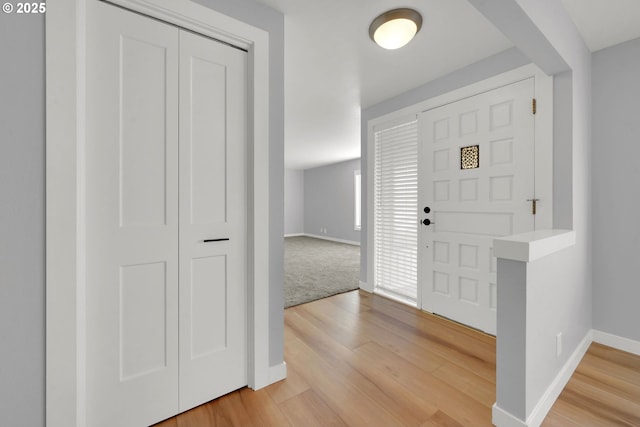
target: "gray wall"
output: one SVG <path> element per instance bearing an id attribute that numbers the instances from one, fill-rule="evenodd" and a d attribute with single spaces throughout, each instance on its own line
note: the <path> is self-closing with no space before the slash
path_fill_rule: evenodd
<path id="1" fill-rule="evenodd" d="M 577 294 L 574 286 L 566 286 L 567 270 L 576 263 L 576 252 L 574 248 L 569 248 L 529 263 L 505 259 L 498 259 L 498 309 L 497 370 L 496 374 L 497 392 L 496 399 L 500 408 L 508 411 L 522 420 L 526 420 L 574 351 L 575 320 L 584 316 L 582 306 L 578 304 L 567 307 L 566 300 L 582 301 L 585 297 Z M 556 356 L 555 336 L 562 331 L 563 350 L 559 357 Z M 578 340 L 584 339 L 585 329 L 579 329 Z"/>
<path id="2" fill-rule="evenodd" d="M 496 341 L 496 353 L 501 354 L 508 351 L 510 356 L 499 361 L 500 369 L 496 369 L 496 383 L 501 384 L 508 381 L 511 387 L 496 387 L 496 401 L 500 402 L 501 408 L 509 408 L 511 414 L 522 419 L 526 419 L 526 401 L 522 398 L 526 393 L 526 336 L 525 332 L 527 320 L 526 313 L 527 290 L 526 273 L 526 263 L 512 260 L 499 258 L 497 262 L 497 281 L 500 285 L 500 290 L 497 294 L 497 303 L 500 308 L 497 312 L 497 334 L 500 338 Z"/>
<path id="3" fill-rule="evenodd" d="M 45 390 L 45 278 L 44 228 L 45 216 L 45 98 L 44 15 L 9 15 L 2 13 L 0 17 L 0 56 L 2 63 L 0 78 L 0 354 L 0 426 L 31 427 L 44 426 Z M 251 0 L 199 0 L 202 4 L 270 32 L 270 135 L 271 143 L 270 166 L 270 303 L 270 365 L 277 365 L 283 360 L 283 265 L 284 75 L 284 18 L 281 14 Z"/>
<path id="4" fill-rule="evenodd" d="M 594 328 L 612 334 L 640 341 L 639 319 L 637 306 L 640 299 L 640 289 L 637 268 L 640 257 L 640 228 L 637 223 L 640 210 L 640 167 L 637 162 L 640 155 L 640 85 L 637 80 L 640 75 L 640 38 L 625 43 L 596 52 L 593 56 L 593 148 L 594 152 L 593 175 L 594 255 L 593 260 L 594 292 Z"/>
<path id="5" fill-rule="evenodd" d="M 580 246 L 568 248 L 527 264 L 526 291 L 526 353 L 525 360 L 527 384 L 524 399 L 526 410 L 525 419 L 529 416 L 583 339 L 591 328 L 591 289 L 587 283 L 582 284 L 578 281 L 588 274 L 588 267 L 576 273 L 571 270 L 583 262 Z M 556 356 L 556 337 L 557 333 L 562 333 L 562 347 L 560 356 Z M 512 354 L 507 349 L 507 357 L 512 359 Z M 502 392 L 510 393 L 509 387 Z M 511 382 L 512 378 L 507 378 L 506 382 Z"/>
<path id="6" fill-rule="evenodd" d="M 304 170 L 285 169 L 284 178 L 284 235 L 304 234 Z"/>
<path id="7" fill-rule="evenodd" d="M 361 116 L 361 158 L 362 182 L 367 183 L 367 143 L 368 121 L 448 92 L 530 63 L 529 59 L 524 56 L 519 50 L 512 48 L 458 70 L 410 91 L 363 110 Z M 367 192 L 363 190 L 362 197 L 361 263 L 360 280 L 373 286 L 372 279 L 367 279 Z"/>
<path id="8" fill-rule="evenodd" d="M 305 234 L 318 235 L 355 242 L 360 242 L 360 231 L 354 230 L 354 211 L 355 207 L 354 172 L 360 169 L 360 159 L 356 159 L 326 166 L 304 170 L 304 222 Z M 327 233 L 321 233 L 321 227 L 327 229 Z"/>
<path id="9" fill-rule="evenodd" d="M 572 115 L 573 83 L 572 71 L 568 71 L 554 75 L 554 103 L 553 109 L 554 117 L 554 132 L 553 159 L 554 165 L 553 198 L 553 223 L 555 229 L 571 229 L 573 225 L 573 187 L 572 135 L 573 121 Z"/>
<path id="10" fill-rule="evenodd" d="M 44 332 L 45 274 L 45 195 L 44 166 L 45 130 L 44 17 L 36 15 L 9 15 L 2 13 L 0 17 L 0 56 L 2 63 L 0 74 L 0 425 L 16 427 L 44 426 L 45 384 L 45 337 Z"/>

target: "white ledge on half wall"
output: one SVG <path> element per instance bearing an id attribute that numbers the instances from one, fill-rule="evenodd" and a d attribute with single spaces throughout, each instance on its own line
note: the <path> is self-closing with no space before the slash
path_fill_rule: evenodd
<path id="1" fill-rule="evenodd" d="M 494 240 L 493 253 L 496 258 L 500 258 L 526 262 L 531 262 L 574 245 L 575 243 L 575 234 L 574 230 L 553 229 L 539 230 L 502 237 Z"/>

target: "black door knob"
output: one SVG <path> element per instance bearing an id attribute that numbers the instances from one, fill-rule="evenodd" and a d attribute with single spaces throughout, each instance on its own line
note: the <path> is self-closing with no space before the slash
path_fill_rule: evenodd
<path id="1" fill-rule="evenodd" d="M 422 222 L 425 226 L 429 226 L 431 223 L 432 222 L 428 219 L 424 219 Z"/>
<path id="2" fill-rule="evenodd" d="M 427 206 L 428 207 L 424 207 L 424 213 L 428 214 L 429 212 L 430 214 L 431 209 Z"/>

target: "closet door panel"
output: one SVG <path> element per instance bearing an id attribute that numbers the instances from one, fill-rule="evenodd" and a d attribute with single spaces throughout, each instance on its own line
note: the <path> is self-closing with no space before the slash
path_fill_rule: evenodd
<path id="1" fill-rule="evenodd" d="M 120 47 L 120 166 L 120 217 L 122 227 L 154 226 L 166 224 L 167 196 L 166 192 L 167 152 L 167 130 L 165 125 L 167 72 L 166 67 L 167 48 L 148 41 L 138 39 L 127 33 L 121 34 Z"/>
<path id="2" fill-rule="evenodd" d="M 180 410 L 184 411 L 246 385 L 246 184 L 245 180 L 246 112 L 246 53 L 210 39 L 181 30 L 180 35 Z"/>
<path id="3" fill-rule="evenodd" d="M 190 146 L 190 164 L 191 204 L 190 209 L 192 225 L 203 225 L 215 223 L 227 224 L 227 157 L 226 134 L 226 79 L 227 69 L 224 65 L 211 62 L 199 57 L 189 57 L 189 65 L 190 93 L 186 95 L 191 101 L 189 106 L 184 108 L 192 112 L 187 125 L 191 134 L 189 140 L 184 142 Z"/>
<path id="4" fill-rule="evenodd" d="M 176 414 L 178 410 L 178 51 L 178 29 L 101 2 L 91 1 L 87 3 L 88 13 L 87 38 L 87 71 L 86 188 L 79 190 L 86 196 L 86 325 L 87 425 L 94 427 L 149 425 Z"/>

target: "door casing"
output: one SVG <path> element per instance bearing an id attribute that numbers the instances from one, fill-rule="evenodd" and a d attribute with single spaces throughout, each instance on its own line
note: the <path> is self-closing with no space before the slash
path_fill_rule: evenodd
<path id="1" fill-rule="evenodd" d="M 85 143 L 86 9 L 87 0 L 59 0 L 48 5 L 46 17 L 46 168 L 46 424 L 51 427 L 86 426 L 85 293 Z M 248 380 L 250 388 L 259 389 L 286 376 L 284 365 L 275 371 L 269 366 L 269 215 L 266 209 L 255 212 L 254 207 L 269 207 L 269 36 L 267 32 L 192 2 L 176 2 L 172 0 L 110 0 L 113 4 L 196 32 L 246 50 L 248 54 L 248 184 L 248 269 L 247 274 L 248 344 Z"/>

